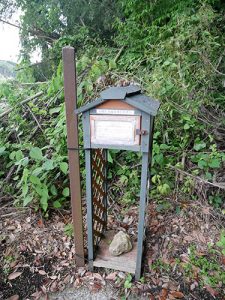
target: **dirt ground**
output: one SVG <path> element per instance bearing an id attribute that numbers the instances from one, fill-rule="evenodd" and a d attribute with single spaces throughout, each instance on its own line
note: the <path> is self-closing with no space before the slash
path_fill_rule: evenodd
<path id="1" fill-rule="evenodd" d="M 190 248 L 195 246 L 196 260 L 204 258 L 211 260 L 208 244 L 215 245 L 219 239 L 221 230 L 224 226 L 224 218 L 206 204 L 198 202 L 177 201 L 169 199 L 170 204 L 165 210 L 155 202 L 151 202 L 148 208 L 148 219 L 146 229 L 146 237 L 142 279 L 138 282 L 133 281 L 126 273 L 113 270 L 97 269 L 92 273 L 85 268 L 76 268 L 74 261 L 75 250 L 73 239 L 65 230 L 65 225 L 70 224 L 71 220 L 70 211 L 62 210 L 50 214 L 48 219 L 43 218 L 40 212 L 35 212 L 30 208 L 13 208 L 9 201 L 1 201 L 0 220 L 0 299 L 20 300 L 25 299 L 130 299 L 157 299 L 161 300 L 172 299 L 209 300 L 214 299 L 223 300 L 225 293 L 224 283 L 217 281 L 213 286 L 207 285 L 202 272 L 202 265 L 195 264 L 191 258 Z M 115 204 L 108 219 L 110 229 L 126 231 L 135 241 L 137 230 L 137 216 L 138 206 L 122 210 Z M 225 259 L 216 253 L 216 258 L 221 269 L 225 272 Z M 213 269 L 210 276 L 214 276 Z"/>

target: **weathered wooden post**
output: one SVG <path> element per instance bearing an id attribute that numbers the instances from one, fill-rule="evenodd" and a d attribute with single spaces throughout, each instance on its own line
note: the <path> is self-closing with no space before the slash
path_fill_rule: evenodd
<path id="1" fill-rule="evenodd" d="M 69 161 L 70 192 L 71 196 L 72 212 L 73 223 L 74 229 L 74 236 L 76 256 L 76 265 L 80 267 L 80 266 L 84 266 L 84 254 L 83 231 L 82 206 L 81 195 L 80 170 L 79 160 L 79 156 L 78 125 L 78 120 L 77 116 L 73 110 L 77 108 L 76 77 L 75 52 L 73 47 L 64 47 L 62 55 L 63 55 L 64 75 L 64 89 L 65 101 L 66 113 L 67 135 L 67 141 Z"/>
<path id="2" fill-rule="evenodd" d="M 140 88 L 136 86 L 128 86 L 126 87 L 113 87 L 103 91 L 100 95 L 101 97 L 92 102 L 87 104 L 80 108 L 75 110 L 76 114 L 82 113 L 84 146 L 86 167 L 86 191 L 87 213 L 88 241 L 88 257 L 90 271 L 95 267 L 102 267 L 115 269 L 135 274 L 136 280 L 140 279 L 145 225 L 145 220 L 147 197 L 148 192 L 147 188 L 147 184 L 149 177 L 149 170 L 151 159 L 151 154 L 154 118 L 157 113 L 159 106 L 159 102 L 148 97 L 142 94 Z M 106 154 L 107 149 L 116 149 L 138 151 L 142 152 L 142 166 L 140 196 L 139 216 L 138 227 L 138 241 L 133 246 L 132 251 L 119 256 L 112 256 L 109 252 L 109 244 L 113 237 L 114 233 L 106 230 L 107 222 L 107 161 Z"/>

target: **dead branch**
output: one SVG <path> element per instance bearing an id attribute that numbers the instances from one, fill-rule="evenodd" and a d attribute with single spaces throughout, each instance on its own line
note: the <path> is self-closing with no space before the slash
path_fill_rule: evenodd
<path id="1" fill-rule="evenodd" d="M 114 60 L 115 64 L 117 62 L 121 55 L 125 47 L 126 46 L 122 46 L 116 56 Z"/>
<path id="2" fill-rule="evenodd" d="M 42 131 L 43 134 L 44 132 L 44 131 L 41 126 L 38 120 L 28 105 L 26 105 L 26 106 L 34 120 L 37 124 L 38 128 Z"/>
<path id="3" fill-rule="evenodd" d="M 3 181 L 3 183 L 8 183 L 10 181 L 11 177 L 13 174 L 16 168 L 16 165 L 13 165 L 10 169 L 6 177 Z"/>
<path id="4" fill-rule="evenodd" d="M 34 29 L 29 29 L 28 32 L 35 36 L 39 38 L 43 38 L 44 39 L 51 44 L 55 41 L 60 38 L 60 35 L 56 33 L 47 33 L 40 28 L 32 28 Z M 22 30 L 22 28 L 21 26 L 7 21 L 2 19 L 0 19 L 0 22 L 2 22 L 8 25 L 18 28 L 20 30 Z"/>
<path id="5" fill-rule="evenodd" d="M 13 107 L 7 110 L 0 114 L 0 118 L 1 118 L 7 115 L 15 109 L 13 108 L 15 108 L 24 104 L 30 101 L 34 100 L 44 94 L 43 93 L 42 91 L 40 92 L 39 92 L 36 94 L 32 96 L 27 98 L 28 99 L 25 99 L 17 104 Z"/>
<path id="6" fill-rule="evenodd" d="M 0 19 L 0 22 L 2 22 L 8 25 L 15 27 L 19 29 L 22 29 L 21 26 L 20 26 L 16 24 L 14 24 L 2 19 Z"/>
<path id="7" fill-rule="evenodd" d="M 181 163 L 181 164 L 184 169 L 185 164 L 186 154 L 186 152 L 183 152 Z M 185 174 L 180 173 L 180 181 L 183 181 L 183 175 Z"/>
<path id="8" fill-rule="evenodd" d="M 221 189 L 225 189 L 225 183 L 223 182 L 219 183 L 215 182 L 210 182 L 198 176 L 196 176 L 185 171 L 178 168 L 174 166 L 169 165 L 171 166 L 169 167 L 176 171 L 190 177 L 194 178 L 195 180 L 207 185 L 212 185 L 210 186 L 216 187 Z"/>
<path id="9" fill-rule="evenodd" d="M 46 108 L 48 108 L 51 103 L 56 99 L 61 92 L 62 92 L 63 88 L 61 88 L 54 96 L 50 98 L 46 104 Z M 28 140 L 31 140 L 34 136 L 36 133 L 40 128 L 41 127 L 37 126 L 36 127 L 33 132 L 28 138 Z M 43 118 L 42 116 L 39 121 L 40 126 L 41 126 L 41 122 Z"/>
<path id="10" fill-rule="evenodd" d="M 27 83 L 18 83 L 19 85 L 24 86 L 32 86 L 36 85 L 49 84 L 49 81 L 44 81 L 42 82 Z"/>
<path id="11" fill-rule="evenodd" d="M 47 64 L 50 60 L 54 60 L 52 59 L 47 60 L 49 61 L 44 61 L 38 62 L 25 66 L 23 66 L 17 69 L 15 69 L 16 72 L 21 70 L 36 66 L 44 64 Z M 47 80 L 46 83 L 48 82 Z M 31 83 L 34 84 L 36 83 Z"/>

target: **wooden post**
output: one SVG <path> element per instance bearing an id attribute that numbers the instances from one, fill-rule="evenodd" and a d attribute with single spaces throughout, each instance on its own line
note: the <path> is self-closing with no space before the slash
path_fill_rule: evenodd
<path id="1" fill-rule="evenodd" d="M 78 118 L 74 111 L 77 107 L 76 79 L 76 75 L 75 52 L 73 47 L 64 47 L 62 52 L 63 56 L 64 74 L 64 89 L 65 99 L 66 113 L 67 135 L 67 140 L 69 163 L 70 190 L 71 198 L 72 210 L 72 214 L 74 230 L 74 236 L 76 256 L 76 265 L 79 267 L 84 266 L 84 249 L 83 226 L 82 211 L 81 192 L 80 175 L 79 154 L 78 147 L 79 149 L 78 132 Z"/>

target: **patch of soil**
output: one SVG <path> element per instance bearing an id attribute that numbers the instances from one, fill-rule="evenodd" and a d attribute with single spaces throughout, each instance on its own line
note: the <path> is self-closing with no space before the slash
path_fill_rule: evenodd
<path id="1" fill-rule="evenodd" d="M 32 273 L 29 267 L 24 267 L 26 268 L 18 268 L 18 272 L 22 272 L 22 274 L 18 277 L 12 280 L 8 280 L 5 275 L 4 269 L 0 268 L 0 299 L 6 299 L 14 295 L 18 295 L 20 300 L 28 298 L 28 297 L 36 291 L 36 289 L 43 285 L 44 279 L 40 274 L 36 273 Z"/>
<path id="2" fill-rule="evenodd" d="M 217 218 L 212 208 L 201 203 L 174 203 L 170 200 L 172 205 L 170 209 L 165 211 L 157 210 L 157 203 L 151 203 L 149 207 L 149 216 L 147 228 L 144 267 L 146 276 L 153 285 L 157 286 L 161 286 L 161 293 L 166 290 L 168 299 L 174 299 L 170 296 L 171 291 L 178 291 L 182 293 L 184 299 L 197 300 L 211 300 L 215 299 L 220 300 L 224 300 L 225 286 L 220 283 L 214 288 L 204 285 L 203 280 L 200 274 L 201 270 L 195 266 L 189 261 L 190 248 L 194 245 L 198 254 L 206 258 L 210 259 L 212 255 L 209 252 L 208 244 L 216 245 L 216 243 L 219 239 L 221 229 L 224 228 L 224 222 Z M 184 265 L 188 262 L 192 266 L 195 274 L 186 275 Z M 183 204 L 183 209 L 177 213 L 177 206 L 181 207 Z M 220 265 L 219 255 L 218 258 L 217 264 Z M 225 267 L 222 267 L 225 273 Z"/>
<path id="3" fill-rule="evenodd" d="M 132 282 L 131 286 L 125 290 L 124 286 L 127 278 L 127 273 L 96 268 L 94 273 L 88 272 L 86 268 L 76 268 L 75 263 L 75 250 L 73 238 L 65 233 L 64 228 L 66 224 L 71 223 L 71 216 L 70 211 L 63 211 L 52 213 L 50 219 L 43 219 L 40 213 L 36 213 L 30 209 L 3 208 L 0 212 L 0 299 L 6 299 L 13 295 L 18 295 L 20 299 L 32 299 L 36 300 L 43 296 L 47 297 L 49 293 L 61 293 L 68 285 L 75 289 L 86 286 L 91 293 L 97 293 L 108 284 L 121 294 L 115 299 L 119 299 L 124 295 L 129 299 L 142 299 L 171 300 L 176 299 L 199 300 L 224 300 L 225 287 L 221 285 L 215 289 L 202 285 L 198 273 L 194 279 L 187 276 L 182 268 L 189 255 L 189 247 L 194 244 L 199 254 L 208 257 L 208 243 L 215 245 L 219 238 L 220 232 L 223 225 L 211 207 L 200 203 L 181 203 L 171 201 L 170 209 L 158 210 L 157 202 L 151 202 L 148 208 L 148 220 L 146 228 L 146 236 L 144 260 L 143 264 L 144 270 L 142 282 Z M 132 206 L 131 208 L 122 210 L 120 205 L 113 203 L 108 218 L 108 229 L 127 231 L 133 241 L 137 240 L 138 206 Z M 9 276 L 17 272 L 22 273 L 17 277 L 11 280 Z M 176 210 L 178 205 L 181 210 Z"/>

